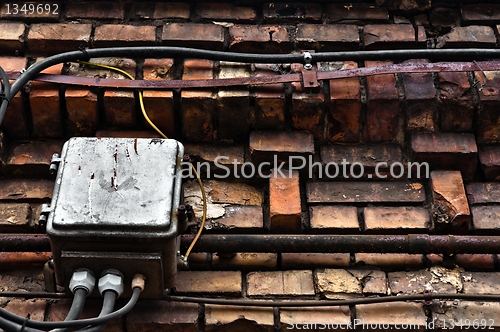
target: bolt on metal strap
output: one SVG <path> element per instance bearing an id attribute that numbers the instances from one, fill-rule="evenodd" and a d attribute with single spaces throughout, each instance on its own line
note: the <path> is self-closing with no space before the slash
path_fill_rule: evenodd
<path id="1" fill-rule="evenodd" d="M 309 70 L 311 70 L 313 68 L 312 61 L 312 57 L 311 53 L 306 51 L 306 52 L 303 53 L 304 59 L 304 69 Z"/>

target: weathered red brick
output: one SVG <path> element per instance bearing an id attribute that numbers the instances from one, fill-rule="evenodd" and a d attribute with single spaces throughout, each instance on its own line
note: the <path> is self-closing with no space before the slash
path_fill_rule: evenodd
<path id="1" fill-rule="evenodd" d="M 220 294 L 240 296 L 242 291 L 242 277 L 241 272 L 233 271 L 177 271 L 176 291 L 180 293 L 213 294 Z"/>
<path id="2" fill-rule="evenodd" d="M 281 332 L 286 331 L 296 331 L 304 329 L 310 329 L 317 328 L 320 330 L 329 330 L 341 326 L 346 329 L 350 326 L 351 322 L 350 317 L 350 312 L 349 308 L 343 307 L 298 307 L 296 308 L 282 308 L 280 311 Z"/>
<path id="3" fill-rule="evenodd" d="M 190 16 L 190 7 L 188 3 L 172 3 L 158 2 L 154 3 L 150 2 L 137 3 L 133 2 L 132 12 L 135 18 L 148 19 L 170 19 L 174 18 L 181 19 L 188 19 Z"/>
<path id="4" fill-rule="evenodd" d="M 399 182 L 308 182 L 306 188 L 308 203 L 382 203 L 386 202 L 411 203 L 420 203 L 425 201 L 425 190 L 422 184 L 415 182 Z"/>
<path id="5" fill-rule="evenodd" d="M 252 161 L 254 164 L 258 165 L 264 162 L 268 162 L 272 164 L 275 157 L 278 162 L 288 162 L 291 157 L 296 156 L 300 156 L 306 158 L 314 154 L 314 141 L 312 136 L 310 133 L 297 131 L 289 132 L 263 131 L 256 131 L 250 133 L 249 145 Z"/>
<path id="6" fill-rule="evenodd" d="M 198 3 L 195 10 L 196 14 L 201 18 L 206 19 L 216 20 L 233 21 L 252 21 L 256 19 L 256 12 L 252 7 L 248 7 L 236 6 L 232 4 L 226 3 Z"/>
<path id="7" fill-rule="evenodd" d="M 476 182 L 470 183 L 466 186 L 468 200 L 471 205 L 481 204 L 496 203 L 500 203 L 500 183 L 492 182 L 487 183 L 481 182 Z"/>
<path id="8" fill-rule="evenodd" d="M 112 90 L 104 92 L 104 104 L 106 111 L 106 119 L 107 123 L 111 126 L 116 126 L 124 128 L 130 128 L 134 126 L 136 122 L 136 118 L 135 111 L 136 110 L 134 93 L 129 91 L 110 91 Z"/>
<path id="9" fill-rule="evenodd" d="M 500 286 L 496 281 L 500 276 L 500 272 L 462 272 L 463 284 L 463 293 L 468 294 L 497 294 L 500 290 Z"/>
<path id="10" fill-rule="evenodd" d="M 175 135 L 175 120 L 173 107 L 173 91 L 159 91 L 147 90 L 143 92 L 143 98 L 146 112 L 151 121 L 166 135 L 170 137 Z M 172 79 L 172 74 L 170 73 L 173 63 L 173 59 L 146 59 L 143 68 L 143 80 L 153 80 Z"/>
<path id="11" fill-rule="evenodd" d="M 414 47 L 422 44 L 422 40 L 415 40 L 415 30 L 413 26 L 409 24 L 381 24 L 379 25 L 366 25 L 364 28 L 364 43 L 366 49 L 385 49 Z M 424 44 L 420 46 L 426 46 Z"/>
<path id="12" fill-rule="evenodd" d="M 270 85 L 258 85 L 254 87 L 255 91 L 255 115 L 253 127 L 257 130 L 283 130 L 285 126 L 285 101 L 284 84 L 272 84 Z M 254 64 L 253 67 L 255 76 L 273 76 L 280 75 L 280 66 L 275 64 Z"/>
<path id="13" fill-rule="evenodd" d="M 10 173 L 21 174 L 31 176 L 49 175 L 49 168 L 52 156 L 55 153 L 60 153 L 64 142 L 59 140 L 44 140 L 40 141 L 34 140 L 29 141 L 15 142 L 10 143 L 10 150 L 6 162 L 6 170 Z"/>
<path id="14" fill-rule="evenodd" d="M 29 136 L 20 92 L 10 101 L 0 128 L 8 137 L 15 138 L 25 138 Z M 0 66 L 7 72 L 19 72 L 26 67 L 27 59 L 20 57 L 0 57 Z M 11 85 L 13 82 L 11 79 Z"/>
<path id="15" fill-rule="evenodd" d="M 358 28 L 353 25 L 345 25 L 343 24 L 327 25 L 300 24 L 297 28 L 296 40 L 299 48 L 306 49 L 312 49 L 326 51 L 351 50 L 358 50 L 360 42 Z"/>
<path id="16" fill-rule="evenodd" d="M 149 301 L 139 301 L 135 307 L 127 315 L 127 331 L 133 332 L 148 331 L 164 331 L 171 332 L 175 331 L 192 332 L 198 331 L 197 327 L 198 315 L 198 305 L 193 303 L 170 302 L 164 301 Z"/>
<path id="17" fill-rule="evenodd" d="M 0 48 L 2 49 L 1 53 L 7 53 L 14 54 L 15 51 L 22 52 L 24 43 L 24 35 L 25 27 L 24 23 L 19 23 L 15 22 L 9 23 L 10 22 L 0 23 Z M 5 4 L 2 8 L 2 12 L 5 7 Z M 0 18 L 2 15 L 0 12 Z"/>
<path id="18" fill-rule="evenodd" d="M 427 318 L 422 303 L 401 302 L 399 303 L 381 303 L 365 305 L 356 305 L 356 317 L 354 323 L 358 322 L 357 328 L 361 328 L 365 330 L 383 331 L 385 329 L 391 329 L 401 328 L 401 326 L 411 326 L 413 331 L 425 331 L 426 329 Z"/>
<path id="19" fill-rule="evenodd" d="M 93 92 L 89 90 L 84 90 L 76 88 L 69 88 L 65 90 L 65 97 L 67 113 L 67 133 L 71 136 L 93 136 L 96 130 L 98 123 L 98 108 L 97 95 Z"/>
<path id="20" fill-rule="evenodd" d="M 306 131 L 312 133 L 315 139 L 322 140 L 324 135 L 324 123 L 325 101 L 325 97 L 323 93 L 311 94 L 304 92 L 294 92 L 292 96 L 292 125 L 294 129 Z"/>
<path id="21" fill-rule="evenodd" d="M 450 293 L 454 294 L 462 291 L 462 280 L 458 269 L 447 269 L 443 267 L 438 266 L 432 267 L 428 270 L 393 272 L 388 273 L 388 282 L 392 295 L 403 294 L 420 294 L 427 290 L 439 293 Z"/>
<path id="22" fill-rule="evenodd" d="M 29 30 L 27 43 L 28 51 L 34 54 L 45 54 L 50 55 L 75 50 L 81 45 L 88 47 L 92 28 L 92 24 L 68 23 L 55 23 L 53 24 L 33 24 Z M 83 7 L 83 3 L 78 3 L 78 5 Z"/>
<path id="23" fill-rule="evenodd" d="M 309 208 L 310 218 L 310 227 L 313 232 L 333 232 L 336 234 L 343 232 L 359 232 L 360 227 L 358 221 L 357 208 L 352 206 L 314 206 Z"/>
<path id="24" fill-rule="evenodd" d="M 125 3 L 115 2 L 78 2 L 74 3 L 68 3 L 66 9 L 66 18 L 71 19 L 112 19 L 123 20 L 125 17 Z"/>
<path id="25" fill-rule="evenodd" d="M 480 87 L 487 82 L 486 86 L 479 91 L 480 106 L 477 118 L 477 139 L 479 143 L 496 143 L 500 142 L 500 115 L 498 112 L 498 103 L 500 99 L 500 89 L 496 88 L 500 85 L 500 74 L 495 71 L 485 71 L 484 74 L 480 71 L 475 71 L 475 79 L 478 83 Z"/>
<path id="26" fill-rule="evenodd" d="M 359 270 L 329 269 L 320 269 L 315 271 L 315 282 L 318 291 L 328 298 L 340 298 L 344 297 L 348 294 L 387 294 L 387 282 L 386 274 L 381 271 Z"/>
<path id="27" fill-rule="evenodd" d="M 460 21 L 460 17 L 459 10 L 454 8 L 438 7 L 432 9 L 429 15 L 429 18 L 431 25 L 438 28 L 443 27 L 451 27 L 458 26 Z"/>
<path id="28" fill-rule="evenodd" d="M 439 82 L 439 98 L 441 109 L 440 115 L 441 119 L 441 130 L 445 131 L 464 132 L 469 132 L 472 128 L 474 113 L 474 108 L 472 92 L 468 79 L 467 74 L 463 72 L 438 72 Z"/>
<path id="29" fill-rule="evenodd" d="M 236 253 L 228 257 L 224 255 L 217 254 L 212 256 L 212 267 L 217 270 L 241 270 L 245 271 L 252 270 L 275 270 L 277 267 L 277 254 L 271 253 Z"/>
<path id="30" fill-rule="evenodd" d="M 472 206 L 471 210 L 473 221 L 473 226 L 475 233 L 480 234 L 486 234 L 490 235 L 493 233 L 497 233 L 500 229 L 499 217 L 500 215 L 500 205 L 488 205 L 486 206 Z"/>
<path id="31" fill-rule="evenodd" d="M 25 203 L 0 203 L 0 232 L 28 232 L 30 228 L 31 214 L 32 210 L 30 205 Z"/>
<path id="32" fill-rule="evenodd" d="M 286 53 L 288 53 L 290 46 L 290 38 L 285 27 L 281 26 L 261 26 L 249 25 L 245 26 L 239 25 L 229 27 L 229 46 L 232 51 L 243 52 Z"/>
<path id="33" fill-rule="evenodd" d="M 313 282 L 313 276 L 312 271 L 306 270 L 289 270 L 285 271 L 259 272 L 251 272 L 246 275 L 247 289 L 247 296 L 271 296 L 275 295 L 280 296 L 287 295 L 291 296 L 310 295 L 314 295 L 315 293 Z"/>
<path id="34" fill-rule="evenodd" d="M 390 166 L 396 163 L 402 163 L 402 148 L 397 144 L 387 143 L 389 144 L 367 145 L 325 145 L 320 148 L 321 159 L 324 166 L 335 163 L 339 166 L 339 177 L 345 176 L 341 174 L 340 169 L 343 162 L 347 162 L 348 165 L 359 164 L 363 165 L 364 174 L 364 178 L 391 178 L 390 171 Z M 360 167 L 355 167 L 354 172 L 357 176 L 361 171 Z M 329 174 L 334 173 L 333 167 L 330 167 Z M 325 170 L 323 176 L 328 177 Z M 348 178 L 352 177 L 347 174 Z"/>
<path id="35" fill-rule="evenodd" d="M 360 133 L 361 98 L 360 83 L 357 77 L 350 78 L 334 79 L 330 80 L 330 100 L 331 106 L 327 120 L 327 128 L 328 132 L 327 137 L 330 141 L 347 143 L 352 142 L 358 142 Z M 340 68 L 335 68 L 338 70 L 344 70 L 357 68 L 356 62 L 344 62 Z"/>
<path id="36" fill-rule="evenodd" d="M 252 331 L 258 326 L 259 331 L 263 331 L 270 332 L 274 331 L 274 313 L 273 308 L 269 307 L 232 306 L 220 305 L 207 305 L 205 311 L 205 317 L 206 331 L 208 332 L 225 330 L 228 331 Z"/>
<path id="37" fill-rule="evenodd" d="M 357 266 L 374 266 L 382 268 L 388 268 L 392 269 L 399 268 L 419 268 L 423 266 L 423 255 L 411 254 L 385 254 L 377 253 L 355 253 L 356 263 Z"/>
<path id="38" fill-rule="evenodd" d="M 97 47 L 136 46 L 142 46 L 153 45 L 155 42 L 156 26 L 138 26 L 118 24 L 105 24 L 95 28 L 94 37 L 94 45 Z"/>
<path id="39" fill-rule="evenodd" d="M 269 21 L 278 20 L 280 21 L 287 20 L 294 22 L 298 20 L 304 20 L 317 21 L 321 20 L 322 16 L 322 9 L 320 4 L 314 3 L 299 3 L 291 2 L 285 3 L 277 2 L 279 3 L 273 2 L 275 3 L 269 3 L 263 4 L 263 9 L 264 19 Z"/>
<path id="40" fill-rule="evenodd" d="M 297 171 L 293 171 L 290 178 L 288 173 L 285 177 L 271 175 L 269 182 L 269 196 L 271 231 L 281 233 L 301 233 L 301 219 L 302 215 L 300 193 L 299 174 Z"/>
<path id="41" fill-rule="evenodd" d="M 209 175 L 206 167 L 200 167 L 200 176 L 208 178 L 212 178 L 215 174 L 230 177 L 241 176 L 241 166 L 245 161 L 245 153 L 243 145 L 228 145 L 206 144 L 194 144 L 189 143 L 184 144 L 185 154 L 188 154 L 193 162 L 197 165 L 204 165 L 208 164 L 210 173 Z M 236 170 L 233 163 L 237 163 Z"/>
<path id="42" fill-rule="evenodd" d="M 411 131 L 415 130 L 420 131 L 432 131 L 436 130 L 436 125 L 438 109 L 438 102 L 436 98 L 436 90 L 434 86 L 434 80 L 431 73 L 403 73 L 401 76 L 405 94 L 405 98 L 407 119 L 407 129 Z M 424 60 L 411 60 L 405 63 L 413 64 L 426 63 L 428 62 Z"/>
<path id="43" fill-rule="evenodd" d="M 424 134 L 414 133 L 411 138 L 411 145 L 413 160 L 418 163 L 427 162 L 431 170 L 440 169 L 453 169 L 460 170 L 465 179 L 472 179 L 476 173 L 477 159 L 477 148 L 474 135 L 461 133 L 442 133 Z"/>
<path id="44" fill-rule="evenodd" d="M 15 314 L 22 317 L 30 316 L 30 320 L 40 321 L 44 320 L 45 309 L 47 304 L 45 300 L 35 299 L 27 300 L 15 299 L 11 299 L 4 308 L 6 310 L 11 313 Z"/>
<path id="45" fill-rule="evenodd" d="M 4 291 L 8 292 L 12 291 L 33 292 L 41 292 L 45 291 L 44 278 L 42 270 L 38 267 L 33 268 L 33 267 L 24 268 L 20 268 L 13 270 L 4 270 L 0 276 L 0 286 Z M 8 302 L 8 298 L 4 297 L 0 299 L 0 305 L 4 305 Z M 36 310 L 36 306 L 35 304 L 32 308 Z"/>
<path id="46" fill-rule="evenodd" d="M 181 95 L 182 99 L 182 107 L 183 111 L 182 116 L 182 136 L 189 140 L 196 142 L 210 142 L 213 140 L 214 132 L 214 115 L 216 111 L 216 98 L 211 92 L 205 91 L 182 91 Z"/>
<path id="47" fill-rule="evenodd" d="M 209 195 L 212 202 L 217 203 L 242 205 L 251 206 L 261 206 L 263 198 L 261 190 L 253 186 L 243 183 L 239 183 L 220 181 L 213 180 L 211 183 L 211 189 Z"/>
<path id="48" fill-rule="evenodd" d="M 11 179 L 0 180 L 0 200 L 10 200 L 14 201 L 23 200 L 47 200 L 51 198 L 54 186 L 54 182 L 50 180 L 33 180 Z"/>
<path id="49" fill-rule="evenodd" d="M 366 124 L 363 135 L 364 139 L 368 142 L 377 142 L 390 141 L 396 138 L 398 128 L 399 116 L 399 108 L 398 93 L 396 85 L 396 79 L 394 75 L 375 75 L 366 78 L 367 85 L 368 109 Z M 378 66 L 392 64 L 392 62 L 386 62 L 368 61 L 364 64 L 368 67 Z"/>
<path id="50" fill-rule="evenodd" d="M 250 128 L 250 92 L 245 88 L 233 88 L 229 89 L 219 89 L 218 94 L 218 102 L 219 106 L 218 115 L 218 126 L 217 135 L 218 139 L 242 139 L 247 138 Z M 245 64 L 237 64 L 229 62 L 220 62 L 219 78 L 237 78 L 250 77 L 251 74 L 249 66 Z"/>
<path id="51" fill-rule="evenodd" d="M 445 48 L 468 47 L 491 47 L 495 45 L 496 39 L 493 29 L 488 26 L 469 26 L 465 27 L 453 27 L 450 32 L 437 38 L 437 48 Z"/>
<path id="52" fill-rule="evenodd" d="M 264 225 L 263 218 L 263 214 L 261 206 L 229 206 L 225 208 L 225 214 L 220 218 L 212 220 L 212 228 L 216 229 L 219 227 L 225 231 L 243 232 L 254 231 L 262 231 Z"/>
<path id="53" fill-rule="evenodd" d="M 325 268 L 348 267 L 350 263 L 350 254 L 346 253 L 335 253 L 331 254 L 325 253 L 281 253 L 281 269 L 306 269 Z"/>
<path id="54" fill-rule="evenodd" d="M 30 98 L 30 104 L 33 127 L 33 137 L 62 137 L 63 131 L 62 115 L 60 110 L 59 89 L 58 85 L 54 84 L 38 82 L 33 82 L 31 85 Z M 49 67 L 41 72 L 45 74 L 61 74 L 63 63 Z M 36 59 L 39 61 L 42 59 Z"/>
<path id="55" fill-rule="evenodd" d="M 330 22 L 338 23 L 347 21 L 348 22 L 356 21 L 367 22 L 387 22 L 389 18 L 388 10 L 386 8 L 382 8 L 369 5 L 355 4 L 354 5 L 328 4 L 327 7 L 327 17 Z"/>
<path id="56" fill-rule="evenodd" d="M 496 4 L 472 4 L 470 5 L 462 5 L 460 9 L 463 21 L 477 22 L 488 23 L 496 23 L 500 18 L 500 5 Z"/>
<path id="57" fill-rule="evenodd" d="M 400 233 L 402 231 L 414 233 L 426 232 L 431 223 L 429 212 L 426 208 L 416 207 L 368 207 L 364 209 L 364 214 L 365 228 L 367 233 L 375 233 L 379 232 L 385 234 L 392 231 Z"/>
<path id="58" fill-rule="evenodd" d="M 479 159 L 482 170 L 486 181 L 496 181 L 500 180 L 500 146 L 496 145 L 490 146 L 486 145 L 479 148 Z"/>
<path id="59" fill-rule="evenodd" d="M 163 27 L 162 42 L 164 45 L 179 46 L 204 48 L 222 50 L 224 41 L 224 30 L 220 25 L 212 24 L 179 23 L 178 23 L 168 23 Z"/>
<path id="60" fill-rule="evenodd" d="M 430 175 L 433 201 L 435 205 L 439 210 L 440 215 L 436 221 L 437 227 L 441 225 L 450 225 L 455 233 L 468 233 L 471 218 L 470 211 L 461 175 L 459 171 L 432 171 Z"/>

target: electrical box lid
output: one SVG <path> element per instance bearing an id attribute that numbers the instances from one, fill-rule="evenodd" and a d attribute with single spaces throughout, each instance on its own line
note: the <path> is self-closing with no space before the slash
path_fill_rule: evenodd
<path id="1" fill-rule="evenodd" d="M 172 228 L 171 224 L 176 212 L 180 196 L 180 167 L 183 150 L 182 144 L 174 140 L 166 139 L 102 138 L 72 138 L 64 146 L 59 167 L 47 225 L 47 234 L 62 236 L 81 233 L 87 235 L 124 236 L 130 233 L 148 233 L 147 237 L 165 236 L 171 233 Z"/>

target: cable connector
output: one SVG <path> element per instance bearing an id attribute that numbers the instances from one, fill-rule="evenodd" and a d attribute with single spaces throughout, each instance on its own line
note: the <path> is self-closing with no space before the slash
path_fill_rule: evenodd
<path id="1" fill-rule="evenodd" d="M 87 291 L 87 295 L 91 293 L 94 289 L 96 280 L 93 272 L 87 269 L 77 269 L 73 274 L 70 280 L 69 284 L 69 288 L 73 294 L 78 289 L 84 289 Z"/>
<path id="2" fill-rule="evenodd" d="M 132 290 L 136 288 L 138 288 L 142 291 L 141 292 L 143 291 L 145 286 L 145 282 L 146 278 L 141 274 L 135 274 L 132 280 L 131 286 Z"/>
<path id="3" fill-rule="evenodd" d="M 117 294 L 116 297 L 118 297 L 123 294 L 124 288 L 124 279 L 123 275 L 120 271 L 113 269 L 108 269 L 103 272 L 101 277 L 98 282 L 98 289 L 101 295 L 104 296 L 104 292 L 109 291 L 109 290 L 113 291 Z"/>

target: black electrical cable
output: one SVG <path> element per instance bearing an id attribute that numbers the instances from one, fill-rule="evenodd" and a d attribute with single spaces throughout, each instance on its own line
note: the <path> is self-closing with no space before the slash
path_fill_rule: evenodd
<path id="1" fill-rule="evenodd" d="M 109 321 L 125 314 L 131 310 L 135 305 L 139 297 L 141 290 L 139 287 L 135 287 L 131 297 L 126 305 L 120 309 L 110 314 L 99 317 L 71 321 L 57 322 L 44 322 L 29 320 L 9 312 L 1 307 L 0 310 L 0 316 L 17 324 L 25 324 L 26 327 L 45 329 L 66 328 L 81 327 L 90 325 L 94 326 L 103 324 Z"/>
<path id="2" fill-rule="evenodd" d="M 10 82 L 4 70 L 0 66 L 0 77 L 2 81 L 1 83 L 0 81 L 0 126 L 1 124 L 7 107 L 10 101 L 13 97 L 12 95 L 11 97 L 11 87 Z"/>
<path id="3" fill-rule="evenodd" d="M 82 311 L 84 306 L 85 300 L 88 294 L 88 290 L 84 288 L 79 288 L 75 290 L 74 297 L 72 303 L 72 304 L 64 321 L 72 321 L 78 319 Z M 66 332 L 70 330 L 69 328 L 62 328 L 60 329 L 55 329 L 50 332 Z"/>
<path id="4" fill-rule="evenodd" d="M 63 293 L 62 293 L 40 292 L 0 292 L 0 297 L 9 297 L 18 298 L 31 299 L 38 298 L 55 299 L 70 298 L 69 294 Z"/>
<path id="5" fill-rule="evenodd" d="M 103 300 L 103 305 L 100 313 L 98 317 L 102 317 L 103 316 L 111 313 L 114 309 L 115 302 L 117 295 L 114 291 L 110 290 L 109 291 L 105 291 L 103 295 L 104 299 Z M 103 325 L 94 326 L 78 330 L 80 332 L 99 332 L 103 330 L 106 324 L 101 324 Z"/>

